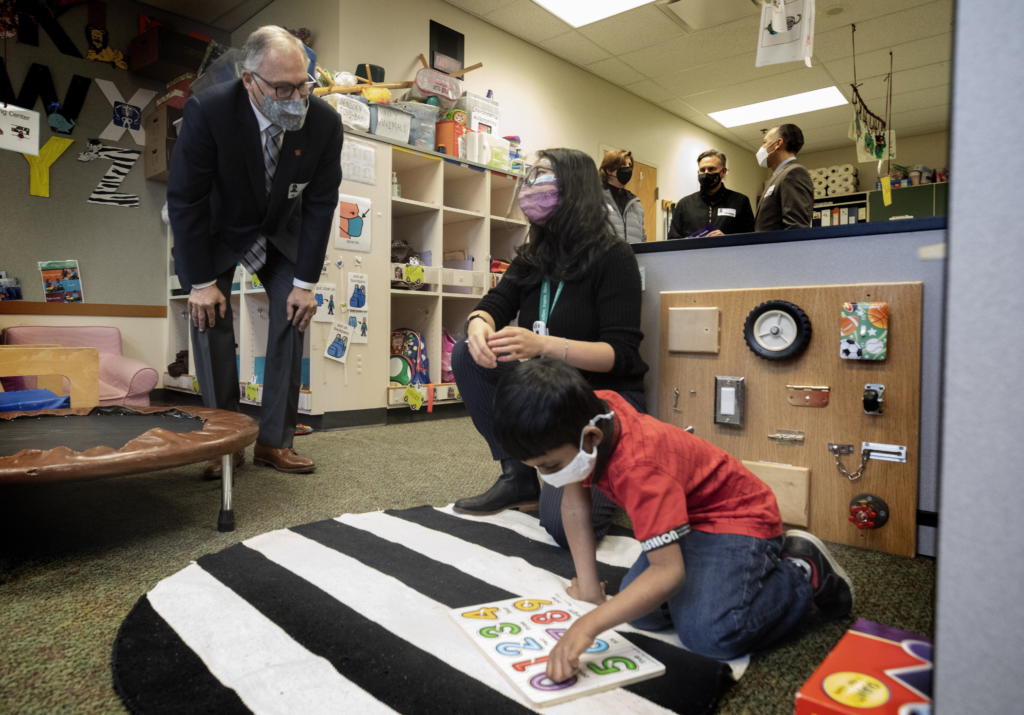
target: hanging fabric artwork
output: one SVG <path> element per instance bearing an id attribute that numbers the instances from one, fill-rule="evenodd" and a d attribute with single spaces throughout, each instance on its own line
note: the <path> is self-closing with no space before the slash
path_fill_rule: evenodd
<path id="1" fill-rule="evenodd" d="M 811 67 L 813 51 L 815 16 L 815 0 L 767 0 L 762 6 L 755 65 L 757 67 L 803 60 L 807 67 Z"/>
<path id="2" fill-rule="evenodd" d="M 139 207 L 139 196 L 134 194 L 118 193 L 121 184 L 141 155 L 141 151 L 112 146 L 105 146 L 93 140 L 86 151 L 79 154 L 77 158 L 82 162 L 88 162 L 98 159 L 107 159 L 111 161 L 111 165 L 87 200 L 88 203 L 124 207 Z"/>
<path id="3" fill-rule="evenodd" d="M 145 131 L 142 127 L 142 115 L 144 110 L 156 95 L 157 91 L 141 88 L 136 90 L 130 99 L 125 101 L 114 83 L 108 80 L 96 79 L 96 84 L 113 107 L 113 116 L 111 121 L 105 129 L 98 135 L 100 139 L 108 141 L 119 141 L 126 130 L 130 133 L 136 144 L 145 145 Z"/>

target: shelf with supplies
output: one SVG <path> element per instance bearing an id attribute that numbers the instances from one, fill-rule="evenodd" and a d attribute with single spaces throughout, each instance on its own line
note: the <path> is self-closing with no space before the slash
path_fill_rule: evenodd
<path id="1" fill-rule="evenodd" d="M 884 206 L 882 190 L 873 190 L 820 198 L 815 200 L 813 205 L 812 226 L 831 226 L 887 220 L 944 216 L 947 214 L 948 182 L 940 182 L 891 189 L 892 204 Z"/>
<path id="2" fill-rule="evenodd" d="M 836 196 L 832 196 L 816 199 L 813 204 L 812 221 L 812 226 L 837 226 L 868 222 L 868 200 L 867 191 Z"/>

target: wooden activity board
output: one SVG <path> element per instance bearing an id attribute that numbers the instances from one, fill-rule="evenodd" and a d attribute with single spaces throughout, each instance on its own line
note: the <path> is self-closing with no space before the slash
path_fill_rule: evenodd
<path id="1" fill-rule="evenodd" d="M 660 293 L 661 367 L 658 384 L 659 419 L 686 429 L 733 454 L 774 489 L 786 524 L 807 529 L 823 539 L 908 556 L 916 555 L 922 283 L 882 283 Z M 803 352 L 788 359 L 766 360 L 747 347 L 744 326 L 752 311 L 768 301 L 786 301 L 800 307 L 810 321 L 812 338 Z M 886 303 L 888 307 L 886 359 L 841 359 L 841 330 L 851 330 L 843 307 L 858 303 Z M 881 497 L 888 506 L 888 521 L 880 527 L 859 529 L 849 521 L 851 500 L 866 493 Z M 904 462 L 872 457 L 866 461 L 862 475 L 853 481 L 839 471 L 828 444 L 851 445 L 853 452 L 839 458 L 850 475 L 858 472 L 864 443 L 905 447 Z M 864 401 L 867 385 L 885 385 L 881 414 L 866 414 Z M 742 378 L 742 389 L 723 393 L 715 377 Z M 737 416 L 722 416 L 723 407 Z"/>
<path id="2" fill-rule="evenodd" d="M 538 706 L 550 705 L 662 675 L 665 671 L 665 666 L 612 630 L 604 632 L 580 658 L 580 667 L 577 675 L 561 683 L 552 682 L 545 674 L 549 653 L 572 624 L 595 606 L 574 600 L 561 593 L 543 598 L 517 598 L 451 610 L 450 615 L 497 669 L 531 703 Z"/>

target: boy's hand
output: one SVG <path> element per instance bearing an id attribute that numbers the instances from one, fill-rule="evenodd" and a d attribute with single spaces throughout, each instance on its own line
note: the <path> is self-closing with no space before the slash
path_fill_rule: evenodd
<path id="1" fill-rule="evenodd" d="M 578 578 L 574 577 L 565 592 L 572 598 L 600 605 L 606 601 L 608 597 L 605 592 L 605 582 L 598 582 L 595 587 L 585 588 L 579 583 Z"/>
<path id="2" fill-rule="evenodd" d="M 596 634 L 592 634 L 584 627 L 584 623 L 582 619 L 571 626 L 559 641 L 549 655 L 546 672 L 548 678 L 557 683 L 563 682 L 573 676 L 579 668 L 579 656 L 594 644 Z"/>

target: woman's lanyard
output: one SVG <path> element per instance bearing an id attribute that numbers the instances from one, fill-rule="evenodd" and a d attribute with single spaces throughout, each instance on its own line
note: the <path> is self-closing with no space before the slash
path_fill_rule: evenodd
<path id="1" fill-rule="evenodd" d="M 550 290 L 550 280 L 545 278 L 542 283 L 538 309 L 539 313 L 539 319 L 533 323 L 533 331 L 538 334 L 543 335 L 548 335 L 549 331 L 547 325 L 550 314 L 552 313 L 563 289 L 563 281 L 559 282 L 553 301 L 551 301 Z"/>

